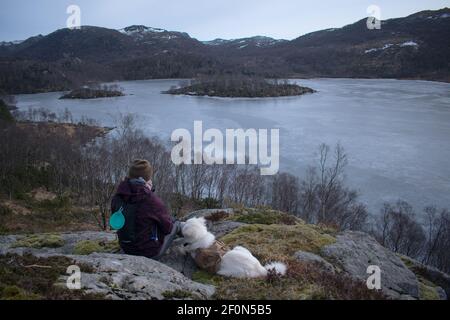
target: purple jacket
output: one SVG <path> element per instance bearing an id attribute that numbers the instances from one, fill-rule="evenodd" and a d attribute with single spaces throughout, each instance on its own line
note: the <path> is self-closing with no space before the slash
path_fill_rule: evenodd
<path id="1" fill-rule="evenodd" d="M 111 204 L 112 213 L 120 209 L 117 204 L 117 197 L 119 197 L 124 201 L 138 202 L 139 204 L 136 213 L 135 227 L 136 237 L 135 243 L 131 244 L 125 244 L 121 243 L 121 247 L 126 254 L 142 256 L 150 258 L 156 256 L 159 252 L 162 246 L 164 240 L 164 236 L 170 233 L 173 227 L 173 220 L 166 208 L 161 199 L 153 193 L 147 185 L 143 184 L 132 183 L 127 179 L 120 183 L 120 184 Z M 155 229 L 158 234 L 157 240 L 155 240 Z"/>

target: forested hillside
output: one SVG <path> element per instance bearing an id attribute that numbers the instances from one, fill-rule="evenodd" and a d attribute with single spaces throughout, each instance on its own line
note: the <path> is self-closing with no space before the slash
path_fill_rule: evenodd
<path id="1" fill-rule="evenodd" d="M 142 26 L 133 26 L 120 30 L 86 26 L 78 30 L 60 29 L 46 36 L 39 35 L 18 43 L 14 42 L 0 43 L 0 88 L 10 93 L 37 92 L 68 89 L 96 81 L 130 80 L 160 78 L 193 78 L 200 74 L 213 74 L 234 73 L 267 77 L 345 77 L 417 79 L 449 81 L 450 31 L 450 9 L 446 8 L 435 11 L 424 11 L 406 17 L 383 21 L 380 30 L 368 30 L 364 19 L 342 28 L 317 31 L 290 41 L 273 39 L 261 36 L 241 39 L 227 40 L 219 39 L 201 42 L 182 32 L 175 32 Z"/>

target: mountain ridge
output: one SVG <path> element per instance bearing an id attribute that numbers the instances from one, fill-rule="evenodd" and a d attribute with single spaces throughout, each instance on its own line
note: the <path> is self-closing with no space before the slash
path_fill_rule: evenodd
<path id="1" fill-rule="evenodd" d="M 365 18 L 341 28 L 326 29 L 309 33 L 289 41 L 262 36 L 233 39 L 217 39 L 209 41 L 199 41 L 186 33 L 139 25 L 134 25 L 118 30 L 92 26 L 84 26 L 79 29 L 59 29 L 45 36 L 39 35 L 18 43 L 8 42 L 0 46 L 0 89 L 9 93 L 27 93 L 66 89 L 92 81 L 136 80 L 160 78 L 191 78 L 201 74 L 238 73 L 278 78 L 303 77 L 390 78 L 450 81 L 450 36 L 450 8 L 423 11 L 401 18 L 395 18 L 382 21 L 381 30 L 368 30 Z"/>

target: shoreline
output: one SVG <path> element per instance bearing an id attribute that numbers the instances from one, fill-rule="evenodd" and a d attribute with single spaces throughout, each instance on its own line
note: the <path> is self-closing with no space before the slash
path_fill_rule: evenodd
<path id="1" fill-rule="evenodd" d="M 407 78 L 370 78 L 348 77 L 312 77 L 290 76 L 277 79 L 281 80 L 328 80 L 326 79 L 335 80 L 376 80 L 387 80 L 404 81 L 427 82 L 450 85 L 450 78 L 448 81 L 442 80 L 423 79 Z M 162 81 L 182 81 L 191 80 L 194 78 L 151 78 L 149 79 L 126 80 L 122 80 L 106 81 L 101 84 L 108 84 L 130 82 L 139 82 Z M 58 90 L 54 91 L 48 91 L 26 92 L 10 94 L 14 96 L 21 95 L 46 94 L 44 93 L 64 93 L 70 90 Z M 87 99 L 71 99 L 74 100 L 89 100 Z M 274 78 L 266 78 L 270 80 Z M 281 98 L 279 97 L 271 97 L 274 98 Z M 128 94 L 124 94 L 125 97 Z"/>

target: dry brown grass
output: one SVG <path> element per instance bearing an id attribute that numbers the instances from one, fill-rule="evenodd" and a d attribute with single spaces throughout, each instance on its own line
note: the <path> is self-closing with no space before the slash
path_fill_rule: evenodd
<path id="1" fill-rule="evenodd" d="M 104 295 L 88 294 L 81 290 L 69 290 L 61 285 L 60 276 L 67 276 L 66 270 L 68 266 L 75 264 L 72 260 L 66 257 L 58 257 L 40 258 L 30 255 L 19 256 L 19 255 L 8 254 L 0 257 L 0 300 L 46 300 L 101 299 L 105 299 Z M 81 271 L 85 273 L 89 273 L 93 271 L 89 266 L 80 265 Z"/>
<path id="2" fill-rule="evenodd" d="M 369 290 L 364 283 L 339 274 L 334 274 L 324 271 L 312 264 L 308 264 L 295 261 L 288 262 L 288 273 L 284 276 L 273 275 L 265 279 L 261 278 L 257 279 L 243 279 L 225 278 L 214 275 L 210 275 L 204 272 L 197 272 L 194 276 L 195 281 L 216 285 L 216 289 L 215 298 L 221 300 L 235 300 L 239 299 L 248 300 L 378 300 L 385 299 L 384 295 L 377 291 Z"/>
<path id="3" fill-rule="evenodd" d="M 215 222 L 219 221 L 224 220 L 230 217 L 230 214 L 224 211 L 217 211 L 219 212 L 215 212 L 210 215 L 204 218 L 207 220 L 211 222 Z"/>

